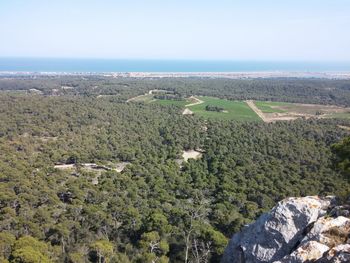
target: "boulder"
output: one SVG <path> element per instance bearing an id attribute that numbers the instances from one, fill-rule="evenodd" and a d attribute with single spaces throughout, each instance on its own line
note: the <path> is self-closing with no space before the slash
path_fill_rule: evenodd
<path id="1" fill-rule="evenodd" d="M 350 244 L 342 244 L 335 247 L 330 250 L 320 259 L 315 262 L 317 263 L 346 263 L 350 262 Z"/>
<path id="2" fill-rule="evenodd" d="M 299 198 L 290 198 L 280 201 L 271 211 L 260 216 L 257 221 L 244 228 L 241 232 L 234 235 L 230 241 L 225 251 L 222 259 L 222 263 L 249 263 L 272 262 L 278 261 L 291 254 L 298 248 L 302 240 L 313 227 L 313 223 L 326 214 L 327 211 L 335 201 L 335 197 L 328 197 L 322 198 L 314 196 Z M 317 245 L 323 253 L 315 255 L 313 258 L 321 257 L 325 251 L 327 245 L 317 244 L 317 241 L 307 244 L 307 239 L 299 251 L 308 251 Z M 295 258 L 299 257 L 296 250 Z M 311 237 L 309 241 L 313 241 Z"/>
<path id="3" fill-rule="evenodd" d="M 339 259 L 348 260 L 350 256 L 348 247 L 343 245 L 348 239 L 350 232 L 350 219 L 342 216 L 334 218 L 325 216 L 318 219 L 313 225 L 311 229 L 301 241 L 297 249 L 290 254 L 286 256 L 281 260 L 275 263 L 293 263 L 314 262 L 318 260 L 321 262 L 350 262 L 348 261 L 342 261 Z M 327 252 L 326 256 L 323 255 Z"/>
<path id="4" fill-rule="evenodd" d="M 278 261 L 273 262 L 275 263 L 298 263 L 309 262 L 313 262 L 321 258 L 322 258 L 323 254 L 329 250 L 329 247 L 316 241 L 311 241 L 301 245 L 294 251 L 291 254 L 284 257 L 280 260 Z"/>
<path id="5" fill-rule="evenodd" d="M 312 228 L 302 240 L 300 244 L 304 244 L 310 241 L 316 241 L 327 246 L 331 248 L 341 244 L 343 244 L 347 241 L 350 231 L 350 219 L 342 216 L 334 218 L 330 217 L 322 217 L 317 220 L 314 224 Z"/>

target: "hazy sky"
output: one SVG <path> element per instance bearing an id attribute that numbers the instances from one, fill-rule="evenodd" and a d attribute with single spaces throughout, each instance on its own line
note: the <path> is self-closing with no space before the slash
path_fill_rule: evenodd
<path id="1" fill-rule="evenodd" d="M 142 0 L 0 0 L 0 56 L 35 57 L 70 57 L 115 58 L 190 59 L 259 60 L 275 60 L 350 61 L 350 0 Z"/>

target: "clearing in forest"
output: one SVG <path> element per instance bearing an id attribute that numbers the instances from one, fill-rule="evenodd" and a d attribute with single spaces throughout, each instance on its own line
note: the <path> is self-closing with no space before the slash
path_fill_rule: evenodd
<path id="1" fill-rule="evenodd" d="M 193 115 L 193 112 L 187 108 L 185 108 L 185 110 L 181 113 L 184 115 Z"/>
<path id="2" fill-rule="evenodd" d="M 61 170 L 67 170 L 76 169 L 79 167 L 84 170 L 89 171 L 97 172 L 108 171 L 113 171 L 122 172 L 130 162 L 121 162 L 115 164 L 111 163 L 107 166 L 103 165 L 99 165 L 94 163 L 90 163 L 72 164 L 58 164 L 54 165 L 54 168 Z"/>
<path id="3" fill-rule="evenodd" d="M 153 97 L 156 95 L 162 95 L 169 94 L 173 94 L 173 92 L 172 91 L 162 90 L 155 89 L 149 91 L 145 94 L 134 97 L 127 100 L 126 102 L 141 102 L 148 103 L 158 100 Z"/>
<path id="4" fill-rule="evenodd" d="M 129 99 L 125 102 L 141 102 L 148 103 L 152 101 L 154 99 L 152 94 L 147 94 L 149 93 L 142 95 L 140 95 Z"/>
<path id="5" fill-rule="evenodd" d="M 83 163 L 76 165 L 78 164 L 58 164 L 54 165 L 54 169 L 76 171 L 71 174 L 75 175 L 79 168 L 85 171 L 95 173 L 95 176 L 91 179 L 92 184 L 97 185 L 99 182 L 99 178 L 102 172 L 109 171 L 115 171 L 121 173 L 126 167 L 126 166 L 130 164 L 130 162 L 121 162 L 119 163 L 113 164 L 115 163 L 110 163 L 109 166 L 100 165 L 93 163 Z"/>
<path id="6" fill-rule="evenodd" d="M 306 104 L 294 103 L 278 102 L 256 101 L 247 101 L 247 103 L 261 118 L 265 122 L 272 122 L 284 120 L 294 120 L 300 118 L 350 118 L 350 108 L 343 107 L 330 105 Z"/>
<path id="7" fill-rule="evenodd" d="M 127 101 L 131 101 L 149 103 L 153 102 L 165 106 L 174 105 L 183 108 L 182 115 L 195 115 L 203 117 L 207 119 L 230 120 L 245 121 L 263 121 L 267 123 L 278 121 L 288 121 L 300 118 L 335 118 L 350 119 L 350 108 L 328 105 L 307 104 L 280 102 L 258 101 L 249 100 L 245 101 L 237 101 L 205 96 L 194 96 L 184 99 L 155 99 L 154 95 L 166 92 L 162 90 L 151 90 L 147 94 L 135 97 Z"/>
<path id="8" fill-rule="evenodd" d="M 252 121 L 260 121 L 259 116 L 243 101 L 236 101 L 223 99 L 212 97 L 201 96 L 196 98 L 202 102 L 200 103 L 195 103 L 186 106 L 196 115 L 201 116 L 205 118 L 219 119 L 224 120 Z M 215 111 L 210 111 L 207 106 L 216 107 L 223 110 Z"/>
<path id="9" fill-rule="evenodd" d="M 345 130 L 350 131 L 350 127 L 349 126 L 337 125 L 338 127 Z"/>
<path id="10" fill-rule="evenodd" d="M 186 163 L 188 160 L 189 159 L 200 159 L 202 156 L 202 152 L 194 150 L 186 150 L 188 151 L 183 151 L 183 152 L 182 156 Z"/>
<path id="11" fill-rule="evenodd" d="M 165 105 L 175 105 L 185 109 L 182 112 L 183 115 L 192 115 L 192 114 L 203 117 L 207 119 L 231 120 L 246 121 L 259 121 L 261 120 L 257 114 L 243 101 L 236 101 L 217 98 L 213 97 L 203 96 L 192 96 L 186 99 L 182 100 L 161 99 L 163 100 L 158 99 L 153 101 L 158 104 Z M 222 109 L 221 111 L 212 111 L 208 110 L 207 106 L 216 107 Z"/>

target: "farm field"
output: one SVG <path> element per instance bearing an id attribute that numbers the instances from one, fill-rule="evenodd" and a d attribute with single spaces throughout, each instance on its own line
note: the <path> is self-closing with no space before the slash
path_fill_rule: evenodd
<path id="1" fill-rule="evenodd" d="M 330 118 L 345 119 L 350 119 L 350 114 L 349 112 L 347 113 L 338 113 L 330 114 L 329 116 Z"/>
<path id="2" fill-rule="evenodd" d="M 282 108 L 277 108 L 280 107 L 286 106 L 291 103 L 277 102 L 271 102 L 259 101 L 255 101 L 255 105 L 264 113 L 283 113 L 287 111 L 280 109 Z"/>
<path id="3" fill-rule="evenodd" d="M 189 109 L 194 114 L 205 118 L 209 118 L 225 120 L 251 121 L 259 121 L 261 120 L 257 114 L 252 110 L 248 106 L 244 101 L 233 101 L 211 97 L 196 96 L 185 100 L 180 101 L 172 100 L 161 100 L 157 99 L 152 102 L 163 105 L 175 105 L 180 107 Z M 211 106 L 215 106 L 225 109 L 221 112 L 208 111 L 205 109 L 207 105 Z"/>
<path id="4" fill-rule="evenodd" d="M 261 121 L 258 115 L 251 109 L 249 107 L 244 101 L 233 101 L 222 99 L 211 97 L 197 97 L 204 102 L 203 103 L 188 107 L 193 113 L 199 116 L 206 118 L 210 118 L 226 120 L 251 121 Z M 216 106 L 224 109 L 224 112 L 220 112 L 208 111 L 205 109 L 207 105 L 212 106 Z"/>
<path id="5" fill-rule="evenodd" d="M 251 101 L 248 103 L 253 104 L 252 108 L 256 107 L 255 111 L 258 113 L 265 122 L 272 122 L 282 120 L 293 120 L 299 118 L 329 118 L 350 119 L 350 108 L 329 105 L 307 104 L 294 103 L 274 102 Z"/>
<path id="6" fill-rule="evenodd" d="M 148 93 L 148 94 L 137 96 L 127 101 L 134 102 L 155 103 L 166 106 L 171 105 L 177 106 L 186 110 L 188 114 L 194 114 L 206 118 L 222 120 L 253 121 L 260 121 L 269 122 L 294 120 L 300 118 L 327 118 L 350 119 L 350 108 L 346 108 L 337 106 L 312 104 L 293 103 L 270 101 L 237 101 L 229 100 L 206 96 L 193 96 L 183 100 L 155 99 L 153 94 Z M 206 110 L 206 106 L 212 106 L 221 108 L 224 110 L 220 112 Z"/>

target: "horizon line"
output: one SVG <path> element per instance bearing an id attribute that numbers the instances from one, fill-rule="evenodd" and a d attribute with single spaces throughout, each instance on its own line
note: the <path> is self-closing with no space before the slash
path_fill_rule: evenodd
<path id="1" fill-rule="evenodd" d="M 216 58 L 127 58 L 105 57 L 71 57 L 67 56 L 63 57 L 47 56 L 1 56 L 0 54 L 0 59 L 46 59 L 69 60 L 109 60 L 132 61 L 183 61 L 214 62 L 261 62 L 265 63 L 268 62 L 272 62 L 277 63 L 275 62 L 302 63 L 350 63 L 350 60 L 326 60 L 304 59 L 238 59 L 228 58 L 230 59 Z"/>

